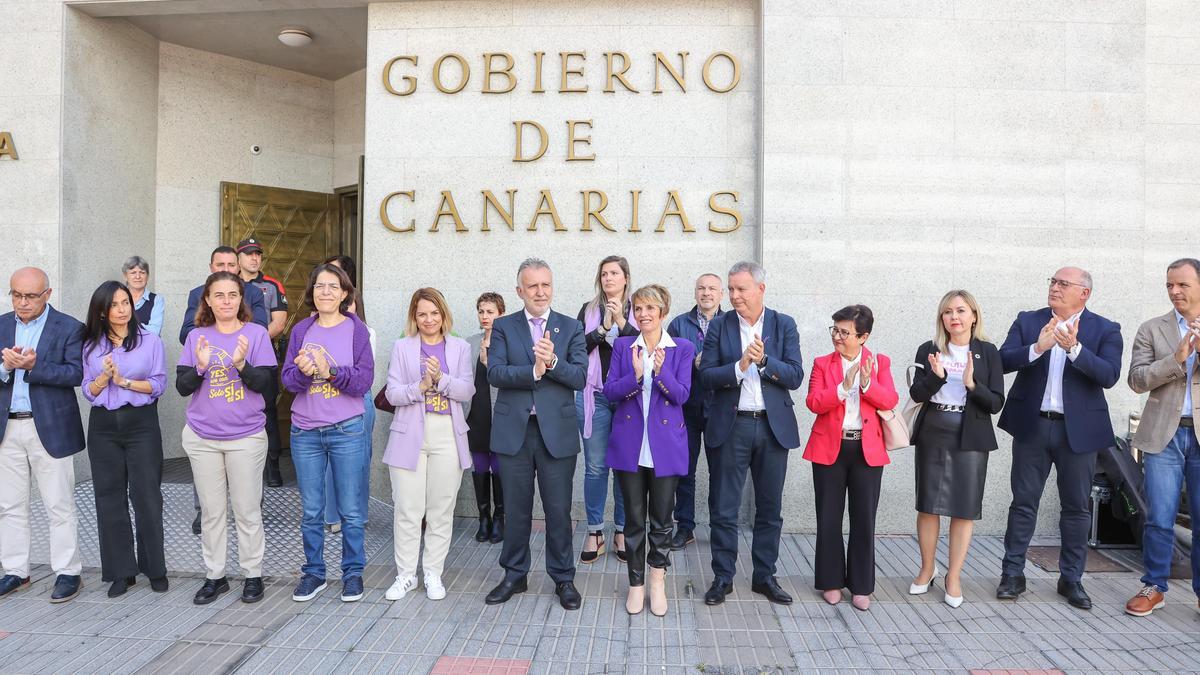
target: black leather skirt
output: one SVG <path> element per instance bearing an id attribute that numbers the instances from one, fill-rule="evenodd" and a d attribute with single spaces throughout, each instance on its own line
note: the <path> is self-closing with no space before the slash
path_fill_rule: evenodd
<path id="1" fill-rule="evenodd" d="M 964 413 L 940 411 L 926 403 L 929 408 L 925 411 L 915 446 L 916 508 L 918 512 L 978 521 L 982 515 L 982 506 L 989 452 L 965 451 L 958 446 Z"/>

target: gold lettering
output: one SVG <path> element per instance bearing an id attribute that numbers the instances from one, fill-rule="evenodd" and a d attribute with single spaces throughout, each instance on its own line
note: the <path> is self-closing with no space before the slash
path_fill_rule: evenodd
<path id="1" fill-rule="evenodd" d="M 618 80 L 630 92 L 638 93 L 638 90 L 630 84 L 625 75 L 630 67 L 631 63 L 628 54 L 622 51 L 608 52 L 604 54 L 606 58 L 606 86 L 603 91 L 606 93 L 615 93 L 614 80 Z M 621 70 L 614 70 L 614 57 L 620 57 L 622 64 Z"/>
<path id="2" fill-rule="evenodd" d="M 466 86 L 470 77 L 470 67 L 466 60 L 462 55 L 455 53 L 449 53 L 441 56 L 435 63 L 433 69 L 433 79 L 436 88 L 443 93 L 450 94 L 455 94 L 463 90 Z M 441 75 L 441 69 L 443 64 L 447 59 L 451 59 L 457 62 L 461 69 L 461 80 L 457 87 L 450 89 L 445 87 L 442 82 Z"/>
<path id="3" fill-rule="evenodd" d="M 576 125 L 586 125 L 590 130 L 592 127 L 592 120 L 567 120 L 568 132 L 568 153 L 566 161 L 594 161 L 596 158 L 595 154 L 584 156 L 575 154 L 575 145 L 580 142 L 590 147 L 590 136 L 576 138 Z"/>
<path id="4" fill-rule="evenodd" d="M 499 204 L 495 195 L 489 190 L 483 190 L 482 193 L 485 199 L 483 211 L 483 222 L 481 230 L 485 232 L 490 231 L 488 217 L 488 204 L 490 203 L 510 229 L 510 231 L 514 231 L 513 214 L 515 207 L 515 199 L 516 189 L 507 189 L 508 201 L 508 209 L 506 210 Z"/>
<path id="5" fill-rule="evenodd" d="M 741 75 L 740 70 L 740 64 L 736 56 L 728 52 L 722 51 L 718 51 L 709 56 L 703 67 L 702 73 L 704 82 L 707 88 L 716 93 L 726 93 L 732 90 L 739 84 Z M 723 88 L 718 87 L 712 83 L 710 72 L 712 63 L 719 57 L 723 57 L 727 59 L 733 67 L 732 75 L 729 85 Z"/>
<path id="6" fill-rule="evenodd" d="M 657 227 L 655 231 L 660 233 L 665 231 L 665 223 L 667 218 L 674 215 L 680 219 L 684 232 L 695 232 L 682 206 L 680 197 L 677 190 L 671 190 L 668 194 L 668 199 Z"/>
<path id="7" fill-rule="evenodd" d="M 441 217 L 449 216 L 453 219 L 456 232 L 466 232 L 467 230 L 462 221 L 457 210 L 452 194 L 448 189 L 441 192 L 442 199 L 434 221 L 429 231 L 437 233 Z"/>
<path id="8" fill-rule="evenodd" d="M 545 93 L 542 77 L 543 68 L 544 52 L 534 52 L 535 62 L 534 87 L 531 93 Z"/>
<path id="9" fill-rule="evenodd" d="M 602 213 L 608 204 L 608 198 L 605 192 L 598 190 L 585 190 L 580 192 L 582 196 L 583 212 L 582 226 L 581 230 L 587 232 L 591 232 L 591 221 L 593 218 L 603 227 L 607 230 L 614 232 L 616 231 L 605 218 Z M 598 208 L 592 208 L 591 203 L 592 195 L 597 195 L 601 198 Z"/>
<path id="10" fill-rule="evenodd" d="M 416 66 L 418 61 L 418 57 L 414 55 L 402 55 L 390 59 L 384 66 L 382 75 L 383 85 L 386 91 L 391 94 L 398 96 L 406 96 L 414 93 L 417 87 L 416 79 L 410 75 L 405 76 L 400 80 L 408 85 L 404 91 L 400 91 L 394 88 L 392 84 L 391 72 L 394 65 L 398 62 L 404 61 Z"/>
<path id="11" fill-rule="evenodd" d="M 573 75 L 580 76 L 584 76 L 583 64 L 579 65 L 578 69 L 572 69 L 569 62 L 572 57 L 578 57 L 583 60 L 587 60 L 585 52 L 560 52 L 561 74 L 559 93 L 584 93 L 588 91 L 588 87 L 585 80 L 582 88 L 573 88 L 568 86 L 568 77 Z"/>
<path id="12" fill-rule="evenodd" d="M 507 93 L 513 91 L 518 83 L 512 72 L 514 65 L 514 61 L 511 55 L 507 53 L 485 53 L 483 56 L 485 69 L 482 93 L 491 93 L 498 94 Z M 508 81 L 507 87 L 503 89 L 493 89 L 491 85 L 492 79 L 494 75 L 504 75 Z M 498 57 L 502 58 L 507 65 L 503 68 L 497 71 L 493 67 L 493 59 Z"/>
<path id="13" fill-rule="evenodd" d="M 708 205 L 712 212 L 731 216 L 734 220 L 733 224 L 728 227 L 718 227 L 711 221 L 708 222 L 708 229 L 713 232 L 722 233 L 730 233 L 740 228 L 743 222 L 741 213 L 738 209 L 732 206 L 727 207 L 717 204 L 716 200 L 718 196 L 725 195 L 731 196 L 734 203 L 738 202 L 740 195 L 738 191 L 722 191 L 711 194 L 709 200 Z"/>
<path id="14" fill-rule="evenodd" d="M 681 59 L 680 66 L 678 72 L 662 52 L 654 52 L 655 61 L 654 94 L 663 94 L 663 90 L 660 85 L 660 79 L 661 69 L 665 68 L 679 87 L 681 91 L 686 92 L 685 76 L 686 66 L 686 58 L 689 52 L 677 52 Z"/>
<path id="15" fill-rule="evenodd" d="M 407 197 L 411 201 L 415 202 L 415 191 L 399 191 L 388 194 L 382 201 L 380 207 L 380 218 L 383 225 L 388 229 L 395 232 L 411 232 L 415 231 L 415 218 L 411 220 L 407 228 L 401 228 L 394 225 L 389 216 L 388 209 L 391 200 L 396 197 L 401 196 Z"/>
<path id="16" fill-rule="evenodd" d="M 544 215 L 551 215 L 555 232 L 566 231 L 562 223 L 549 190 L 544 189 L 540 191 L 541 197 L 538 206 L 528 227 L 528 231 L 536 231 L 539 218 Z"/>
<path id="17" fill-rule="evenodd" d="M 520 120 L 512 122 L 516 130 L 515 137 L 515 150 L 512 162 L 531 162 L 540 159 L 544 154 L 548 147 L 548 135 L 545 129 L 540 124 L 535 121 L 529 120 Z M 522 129 L 526 125 L 531 125 L 537 128 L 539 135 L 539 148 L 537 154 L 531 157 L 523 157 Z"/>
<path id="18" fill-rule="evenodd" d="M 639 221 L 639 206 L 641 190 L 630 190 L 632 205 L 631 224 L 628 231 L 631 232 L 640 232 Z"/>

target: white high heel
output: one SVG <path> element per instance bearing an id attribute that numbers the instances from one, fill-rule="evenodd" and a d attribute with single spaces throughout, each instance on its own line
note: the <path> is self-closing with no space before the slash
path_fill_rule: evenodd
<path id="1" fill-rule="evenodd" d="M 963 604 L 964 600 L 964 596 L 952 596 L 947 592 L 944 596 L 944 602 L 952 608 L 958 608 Z"/>
<path id="2" fill-rule="evenodd" d="M 927 593 L 939 574 L 939 571 L 935 563 L 935 568 L 928 582 L 924 584 L 918 584 L 914 583 L 910 584 L 909 593 L 911 595 L 921 595 Z"/>

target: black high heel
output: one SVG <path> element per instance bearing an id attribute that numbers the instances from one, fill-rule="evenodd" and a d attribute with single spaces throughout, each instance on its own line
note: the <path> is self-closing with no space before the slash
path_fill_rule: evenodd
<path id="1" fill-rule="evenodd" d="M 617 559 L 622 563 L 627 563 L 628 561 L 627 552 L 625 548 L 616 548 L 616 535 L 622 535 L 622 544 L 624 544 L 624 535 L 623 530 L 614 530 L 614 552 Z"/>
<path id="2" fill-rule="evenodd" d="M 586 564 L 594 563 L 604 552 L 605 548 L 605 544 L 602 531 L 596 531 L 588 534 L 587 537 L 595 537 L 597 540 L 597 549 L 594 551 L 582 551 L 580 557 L 580 562 Z"/>

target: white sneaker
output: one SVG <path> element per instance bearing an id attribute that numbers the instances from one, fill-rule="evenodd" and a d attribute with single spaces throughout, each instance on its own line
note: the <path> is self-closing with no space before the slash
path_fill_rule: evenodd
<path id="1" fill-rule="evenodd" d="M 408 592 L 416 588 L 418 584 L 416 577 L 411 575 L 405 576 L 397 576 L 394 582 L 385 594 L 385 599 L 392 601 L 397 601 L 403 599 Z"/>
<path id="2" fill-rule="evenodd" d="M 431 600 L 441 600 L 446 597 L 447 592 L 439 576 L 435 575 L 427 574 L 424 577 L 424 582 L 427 598 Z"/>

